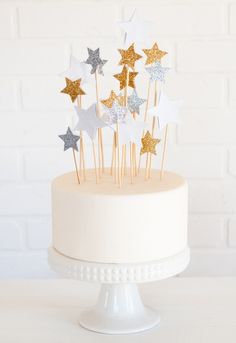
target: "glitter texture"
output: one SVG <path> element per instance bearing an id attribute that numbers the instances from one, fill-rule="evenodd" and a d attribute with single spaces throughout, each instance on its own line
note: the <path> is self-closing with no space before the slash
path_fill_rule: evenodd
<path id="1" fill-rule="evenodd" d="M 87 48 L 89 56 L 85 63 L 90 64 L 92 67 L 91 74 L 94 74 L 96 71 L 97 70 L 99 74 L 104 75 L 103 72 L 102 68 L 107 61 L 108 60 L 102 60 L 100 57 L 100 52 L 98 47 L 95 51 L 91 50 L 93 49 Z"/>
<path id="2" fill-rule="evenodd" d="M 119 74 L 115 74 L 114 76 L 118 81 L 119 79 L 120 85 L 120 90 L 124 89 L 126 87 L 126 83 L 128 72 L 127 68 L 128 67 L 124 66 L 121 73 Z M 135 88 L 134 78 L 137 76 L 138 72 L 129 72 L 129 76 L 128 85 L 130 87 Z"/>
<path id="3" fill-rule="evenodd" d="M 165 75 L 166 73 L 170 68 L 163 67 L 160 62 L 156 62 L 151 66 L 146 68 L 147 71 L 150 75 L 150 80 L 153 81 L 157 81 L 165 82 Z"/>
<path id="4" fill-rule="evenodd" d="M 132 96 L 128 96 L 128 107 L 131 112 L 136 112 L 134 113 L 140 114 L 140 110 L 139 107 L 147 100 L 138 97 L 136 90 L 134 89 L 131 95 Z"/>
<path id="5" fill-rule="evenodd" d="M 127 108 L 123 106 L 121 106 L 115 101 L 114 101 L 111 108 L 108 108 L 106 112 L 105 113 L 104 120 L 108 125 L 112 125 L 118 123 L 124 122 L 127 112 Z"/>
<path id="6" fill-rule="evenodd" d="M 71 79 L 65 78 L 66 82 L 66 86 L 62 91 L 61 89 L 61 93 L 64 93 L 70 95 L 70 97 L 73 103 L 75 101 L 78 95 L 83 95 L 87 94 L 80 88 L 81 79 L 74 81 L 69 80 Z"/>
<path id="7" fill-rule="evenodd" d="M 149 131 L 147 131 L 144 137 L 141 139 L 142 143 L 142 147 L 140 152 L 140 156 L 141 155 L 145 153 L 151 153 L 155 155 L 156 155 L 156 149 L 155 149 L 157 144 L 161 142 L 159 141 L 161 140 L 152 138 L 152 136 Z"/>
<path id="8" fill-rule="evenodd" d="M 80 139 L 80 136 L 74 135 L 69 127 L 68 128 L 66 134 L 62 135 L 59 135 L 59 139 L 60 137 L 64 142 L 64 151 L 68 150 L 68 149 L 72 148 L 78 151 L 77 141 Z"/>
<path id="9" fill-rule="evenodd" d="M 105 106 L 109 108 L 111 108 L 114 102 L 115 101 L 116 101 L 121 105 L 123 105 L 123 96 L 119 95 L 115 95 L 117 94 L 112 90 L 110 93 L 110 94 L 109 98 L 105 99 L 106 100 L 101 100 L 101 103 Z"/>
<path id="10" fill-rule="evenodd" d="M 134 51 L 134 44 L 132 44 L 127 50 L 119 49 L 117 50 L 119 51 L 121 55 L 121 59 L 119 63 L 119 65 L 126 65 L 130 67 L 134 70 L 135 64 L 135 62 L 141 58 L 142 58 L 142 56 L 138 54 Z"/>
<path id="11" fill-rule="evenodd" d="M 153 63 L 161 60 L 161 58 L 167 54 L 167 52 L 159 50 L 157 43 L 155 43 L 151 49 L 143 49 L 143 52 L 146 54 L 147 58 L 147 59 L 145 63 L 146 65 L 151 64 Z"/>

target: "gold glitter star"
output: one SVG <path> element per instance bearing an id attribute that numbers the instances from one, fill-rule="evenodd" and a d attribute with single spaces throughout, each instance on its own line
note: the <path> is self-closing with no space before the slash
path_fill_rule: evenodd
<path id="1" fill-rule="evenodd" d="M 156 155 L 156 151 L 155 149 L 157 144 L 161 142 L 160 141 L 159 139 L 154 139 L 150 133 L 151 132 L 147 131 L 144 137 L 141 139 L 142 143 L 142 147 L 140 152 L 140 156 L 141 155 L 145 153 L 151 153 L 155 155 Z"/>
<path id="2" fill-rule="evenodd" d="M 73 81 L 69 80 L 71 79 L 65 78 L 66 82 L 66 86 L 62 91 L 61 89 L 61 93 L 69 94 L 73 103 L 76 99 L 78 95 L 83 95 L 87 94 L 80 88 L 81 79 L 80 79 Z"/>
<path id="3" fill-rule="evenodd" d="M 149 64 L 153 63 L 157 61 L 160 61 L 162 57 L 166 55 L 167 53 L 167 52 L 159 50 L 157 43 L 155 43 L 151 49 L 143 49 L 143 52 L 146 54 L 147 58 L 146 62 L 145 63 L 146 65 Z"/>
<path id="4" fill-rule="evenodd" d="M 118 81 L 119 79 L 120 85 L 120 90 L 121 90 L 126 87 L 126 83 L 128 74 L 128 71 L 126 66 L 124 66 L 121 73 L 119 74 L 115 74 L 114 76 Z M 128 85 L 130 87 L 135 88 L 134 79 L 137 76 L 138 72 L 129 72 L 129 76 Z"/>
<path id="5" fill-rule="evenodd" d="M 120 63 L 119 61 L 119 65 L 126 65 L 130 67 L 134 70 L 135 62 L 141 58 L 142 58 L 142 56 L 138 54 L 134 51 L 134 42 L 127 50 L 119 49 L 117 50 L 120 52 L 121 56 L 122 57 Z"/>
<path id="6" fill-rule="evenodd" d="M 109 98 L 105 99 L 106 100 L 101 100 L 101 103 L 105 105 L 106 107 L 111 108 L 115 100 L 121 105 L 123 105 L 123 96 L 119 95 L 119 96 L 112 90 L 110 93 L 110 94 Z"/>

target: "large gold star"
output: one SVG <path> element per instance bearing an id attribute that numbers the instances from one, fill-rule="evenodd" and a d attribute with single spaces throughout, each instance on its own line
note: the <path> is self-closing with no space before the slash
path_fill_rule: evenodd
<path id="1" fill-rule="evenodd" d="M 141 139 L 142 143 L 142 147 L 140 152 L 140 156 L 141 155 L 145 153 L 151 153 L 155 155 L 156 155 L 156 151 L 155 149 L 157 144 L 161 142 L 159 141 L 161 140 L 153 138 L 149 131 L 147 131 L 144 137 Z"/>
<path id="2" fill-rule="evenodd" d="M 65 78 L 66 82 L 66 86 L 62 91 L 61 89 L 61 93 L 69 94 L 73 103 L 76 99 L 78 95 L 83 95 L 87 94 L 80 88 L 81 79 L 74 81 L 69 80 L 71 79 Z"/>
<path id="3" fill-rule="evenodd" d="M 142 58 L 142 56 L 138 54 L 134 51 L 134 42 L 127 50 L 119 49 L 118 50 L 120 53 L 122 58 L 121 59 L 119 63 L 119 65 L 126 65 L 130 67 L 134 70 L 135 62 L 141 58 Z"/>
<path id="4" fill-rule="evenodd" d="M 115 100 L 116 101 L 122 106 L 123 104 L 123 96 L 119 95 L 115 95 L 117 94 L 112 90 L 110 93 L 110 94 L 109 98 L 102 100 L 101 99 L 101 103 L 105 105 L 106 107 L 111 108 L 112 108 L 112 106 Z"/>
<path id="5" fill-rule="evenodd" d="M 147 57 L 147 59 L 145 63 L 146 65 L 149 64 L 153 63 L 157 61 L 160 61 L 162 57 L 166 55 L 167 53 L 167 52 L 159 50 L 157 43 L 155 43 L 151 49 L 143 49 L 143 50 Z"/>
<path id="6" fill-rule="evenodd" d="M 128 71 L 126 66 L 124 66 L 121 73 L 119 74 L 115 74 L 114 76 L 118 81 L 119 79 L 120 85 L 120 90 L 121 90 L 126 87 L 126 82 L 128 85 L 130 87 L 135 88 L 134 78 L 135 78 L 138 73 L 139 72 L 129 72 L 129 76 L 128 83 L 127 83 Z"/>

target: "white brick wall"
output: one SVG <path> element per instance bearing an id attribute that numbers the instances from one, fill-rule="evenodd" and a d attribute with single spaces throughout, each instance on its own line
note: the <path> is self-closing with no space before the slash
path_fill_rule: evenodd
<path id="1" fill-rule="evenodd" d="M 121 33 L 115 22 L 128 17 L 136 5 L 144 19 L 154 21 L 153 33 L 147 43 L 147 48 L 155 39 L 162 49 L 170 51 L 165 64 L 172 67 L 166 83 L 167 92 L 174 98 L 181 98 L 185 101 L 182 113 L 183 123 L 178 128 L 172 127 L 168 150 L 167 167 L 186 176 L 190 186 L 189 242 L 192 249 L 192 262 L 183 275 L 236 275 L 236 82 L 236 0 L 148 0 L 126 1 L 122 4 L 117 0 L 108 1 L 40 0 L 0 1 L 0 278 L 11 277 L 54 277 L 47 267 L 46 250 L 51 238 L 50 209 L 50 182 L 53 177 L 72 168 L 71 155 L 62 153 L 57 136 L 72 121 L 73 108 L 68 98 L 59 93 L 65 82 L 57 75 L 67 68 L 71 51 L 82 59 L 86 58 L 86 47 L 101 47 L 104 57 L 110 60 L 104 69 L 107 75 L 103 78 L 102 96 L 106 96 L 109 89 L 118 85 L 112 77 L 119 55 L 116 49 L 121 46 Z M 92 101 L 94 94 L 94 89 L 84 101 L 87 106 Z M 145 96 L 146 90 L 138 80 L 141 95 Z M 158 157 L 154 164 L 158 165 Z"/>

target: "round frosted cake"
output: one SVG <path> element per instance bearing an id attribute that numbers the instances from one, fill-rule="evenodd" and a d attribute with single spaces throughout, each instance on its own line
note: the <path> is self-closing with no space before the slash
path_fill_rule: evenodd
<path id="1" fill-rule="evenodd" d="M 164 178 L 160 181 L 159 171 L 153 169 L 151 179 L 145 182 L 143 170 L 135 179 L 135 183 L 131 184 L 127 176 L 124 180 L 124 185 L 120 188 L 115 184 L 107 169 L 98 185 L 94 181 L 94 170 L 86 170 L 87 181 L 78 185 L 74 171 L 54 178 L 52 185 L 53 246 L 58 252 L 71 258 L 92 262 L 111 263 L 133 263 L 157 261 L 164 258 L 173 256 L 183 251 L 187 246 L 187 235 L 188 191 L 187 183 L 182 177 L 174 173 L 165 171 Z"/>

